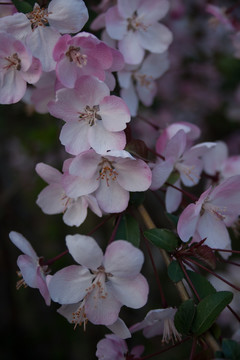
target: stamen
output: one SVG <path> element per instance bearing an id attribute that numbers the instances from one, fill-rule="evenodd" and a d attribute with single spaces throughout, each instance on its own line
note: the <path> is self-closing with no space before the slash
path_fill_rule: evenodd
<path id="1" fill-rule="evenodd" d="M 17 271 L 17 274 L 19 278 L 22 278 L 18 281 L 17 281 L 16 285 L 16 289 L 18 290 L 23 286 L 25 289 L 27 286 L 27 285 L 25 281 L 22 277 L 22 273 L 19 271 Z"/>
<path id="2" fill-rule="evenodd" d="M 175 327 L 173 320 L 169 318 L 168 318 L 164 320 L 164 327 L 163 334 L 162 343 L 167 343 L 171 340 L 174 344 L 174 340 L 176 342 L 181 341 L 181 335 L 177 330 Z"/>
<path id="3" fill-rule="evenodd" d="M 101 116 L 96 112 L 100 111 L 100 106 L 98 105 L 94 105 L 92 108 L 88 105 L 87 105 L 84 110 L 84 112 L 79 112 L 79 119 L 87 121 L 90 126 L 93 126 L 96 122 L 96 120 L 102 120 Z"/>
<path id="4" fill-rule="evenodd" d="M 52 13 L 48 13 L 47 9 L 41 8 L 40 8 L 39 4 L 35 4 L 32 12 L 26 14 L 27 17 L 30 21 L 32 30 L 33 30 L 39 26 L 44 26 L 48 25 L 48 21 L 47 16 Z"/>
<path id="5" fill-rule="evenodd" d="M 81 68 L 87 64 L 87 55 L 83 54 L 81 54 L 80 49 L 80 47 L 78 47 L 70 46 L 68 50 L 65 55 L 68 57 L 70 62 L 74 62 L 77 66 Z"/>
<path id="6" fill-rule="evenodd" d="M 6 65 L 2 68 L 8 70 L 11 68 L 13 68 L 19 71 L 21 70 L 21 60 L 19 58 L 17 53 L 15 53 L 10 56 L 3 58 L 7 61 L 7 65 Z"/>
<path id="7" fill-rule="evenodd" d="M 77 310 L 77 311 L 72 313 L 72 324 L 74 324 L 74 330 L 76 329 L 77 325 L 81 326 L 83 324 L 84 331 L 86 331 L 86 326 L 88 321 L 87 316 L 85 312 L 85 298 L 84 298 Z"/>
<path id="8" fill-rule="evenodd" d="M 136 12 L 135 11 L 132 17 L 127 19 L 128 24 L 127 29 L 128 31 L 132 31 L 134 32 L 138 30 L 139 29 L 146 30 L 148 26 L 144 25 L 142 22 L 140 17 L 138 17 Z"/>
<path id="9" fill-rule="evenodd" d="M 135 79 L 139 81 L 141 86 L 148 88 L 149 88 L 153 80 L 152 76 L 148 76 L 145 74 L 134 74 Z"/>
<path id="10" fill-rule="evenodd" d="M 107 186 L 109 186 L 109 182 L 111 178 L 112 181 L 115 181 L 117 177 L 118 174 L 111 162 L 107 159 L 103 158 L 103 161 L 99 163 L 99 165 L 101 168 L 99 171 L 100 176 L 96 179 L 99 180 L 106 180 Z"/>

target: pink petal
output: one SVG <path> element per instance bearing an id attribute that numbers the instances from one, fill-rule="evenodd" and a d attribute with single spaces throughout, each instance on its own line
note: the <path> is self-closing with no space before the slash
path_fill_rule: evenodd
<path id="1" fill-rule="evenodd" d="M 89 295 L 86 302 L 85 307 L 86 314 L 88 319 L 94 324 L 109 325 L 115 323 L 118 318 L 119 312 L 122 305 L 112 294 L 111 291 L 106 288 L 104 283 L 102 288 L 103 294 L 107 294 L 103 297 L 99 296 L 99 291 L 96 287 Z"/>
<path id="2" fill-rule="evenodd" d="M 102 250 L 97 243 L 92 237 L 83 235 L 76 234 L 74 235 L 66 235 L 66 243 L 70 253 L 76 262 L 93 270 L 95 270 L 102 264 L 103 254 Z"/>
<path id="3" fill-rule="evenodd" d="M 76 303 L 81 300 L 86 294 L 86 290 L 91 284 L 93 276 L 89 271 L 89 270 L 81 266 L 77 265 L 72 265 L 62 269 L 53 275 L 49 283 L 49 292 L 52 300 L 61 304 L 71 304 Z"/>
<path id="4" fill-rule="evenodd" d="M 61 143 L 65 146 L 67 152 L 73 155 L 77 155 L 85 151 L 90 149 L 91 146 L 89 142 L 89 132 L 90 128 L 88 124 L 84 121 L 70 121 L 72 122 L 67 122 L 62 128 L 60 135 L 60 139 Z"/>
<path id="5" fill-rule="evenodd" d="M 138 10 L 138 9 L 140 5 L 140 0 L 131 0 L 131 2 L 130 2 L 127 0 L 119 0 L 118 3 L 118 9 L 121 16 L 127 19 L 127 18 L 131 18 L 135 11 Z"/>
<path id="6" fill-rule="evenodd" d="M 48 165 L 43 163 L 38 163 L 35 169 L 38 175 L 45 181 L 49 184 L 54 183 L 60 183 L 61 181 L 62 176 L 61 172 L 51 166 Z"/>
<path id="7" fill-rule="evenodd" d="M 159 23 L 154 23 L 156 24 L 151 25 L 145 30 L 140 28 L 138 31 L 138 39 L 140 46 L 149 51 L 155 53 L 162 53 L 167 50 L 173 39 L 173 36 L 170 30 L 164 25 Z"/>
<path id="8" fill-rule="evenodd" d="M 88 20 L 88 11 L 85 4 L 83 0 L 68 0 L 67 2 L 64 0 L 51 0 L 48 7 L 49 17 L 48 15 L 50 25 L 56 28 L 62 33 L 74 33 L 79 32 Z"/>
<path id="9" fill-rule="evenodd" d="M 123 38 L 127 31 L 127 22 L 119 13 L 117 5 L 112 7 L 110 7 L 106 13 L 105 17 L 106 25 L 106 30 L 110 37 L 114 39 L 119 40 Z"/>
<path id="10" fill-rule="evenodd" d="M 110 132 L 106 130 L 102 123 L 99 121 L 98 123 L 93 126 L 89 128 L 89 135 L 88 133 L 89 142 L 90 146 L 97 152 L 102 154 L 103 153 L 107 152 L 109 150 L 116 149 L 120 150 L 124 149 L 124 148 L 126 144 L 126 137 L 124 132 L 123 131 L 115 132 Z"/>
<path id="11" fill-rule="evenodd" d="M 141 0 L 139 6 L 137 10 L 138 16 L 143 18 L 146 25 L 151 24 L 160 20 L 166 15 L 168 11 L 170 6 L 170 2 L 167 0 Z"/>
<path id="12" fill-rule="evenodd" d="M 126 325 L 123 321 L 123 320 L 119 318 L 112 324 L 107 326 L 112 332 L 120 338 L 123 339 L 130 338 L 131 336 L 131 334 Z"/>
<path id="13" fill-rule="evenodd" d="M 126 241 L 122 240 L 117 240 L 110 244 L 107 248 L 105 253 L 104 258 L 103 264 L 107 272 L 111 273 L 115 277 L 119 277 L 129 279 L 135 278 L 139 273 L 143 264 L 144 259 L 143 254 L 139 249 L 135 247 L 130 243 Z"/>
<path id="14" fill-rule="evenodd" d="M 75 201 L 72 205 L 70 205 L 64 214 L 63 219 L 64 223 L 70 226 L 80 226 L 85 220 L 87 216 L 87 211 L 88 205 L 86 201 L 81 197 L 79 199 Z"/>
<path id="15" fill-rule="evenodd" d="M 152 174 L 150 169 L 148 165 L 142 160 L 138 159 L 139 160 L 126 160 L 122 162 L 117 163 L 115 167 L 118 173 L 117 182 L 125 189 L 129 191 L 145 191 L 149 188 L 151 184 Z"/>
<path id="16" fill-rule="evenodd" d="M 197 206 L 196 204 L 189 204 L 184 210 L 180 216 L 179 219 L 177 227 L 177 231 L 180 237 L 183 242 L 188 242 L 190 238 L 194 235 L 197 225 L 200 216 L 201 206 Z"/>
<path id="17" fill-rule="evenodd" d="M 143 275 L 139 274 L 135 279 L 124 279 L 116 277 L 109 278 L 111 288 L 114 295 L 122 304 L 128 307 L 136 309 L 143 307 L 146 304 L 148 296 L 149 288 L 147 281 Z"/>
<path id="18" fill-rule="evenodd" d="M 51 302 L 50 294 L 49 293 L 45 278 L 43 278 L 41 267 L 39 266 L 37 269 L 37 276 L 36 278 L 37 282 L 37 286 L 40 292 L 44 299 L 47 306 L 49 306 Z"/>
<path id="19" fill-rule="evenodd" d="M 131 119 L 128 107 L 127 106 L 123 100 L 119 97 L 112 95 L 113 96 L 108 96 L 103 99 L 100 104 L 100 109 L 99 113 L 102 118 L 102 121 L 105 128 L 109 131 L 120 131 L 126 128 L 126 123 L 130 122 Z"/>
<path id="20" fill-rule="evenodd" d="M 98 188 L 99 184 L 98 180 L 96 178 L 90 179 L 85 179 L 81 177 L 65 174 L 63 177 L 63 186 L 65 191 L 68 196 L 72 198 L 76 198 L 83 195 L 87 195 L 93 192 Z"/>
<path id="21" fill-rule="evenodd" d="M 80 176 L 85 179 L 91 179 L 91 178 L 96 176 L 97 178 L 98 170 L 98 164 L 102 161 L 102 157 L 93 150 L 89 150 L 80 154 L 72 160 L 69 169 L 70 174 L 77 176 Z"/>
<path id="22" fill-rule="evenodd" d="M 108 186 L 107 181 L 103 180 L 100 180 L 99 188 L 97 190 L 95 194 L 97 200 L 99 205 L 102 210 L 108 213 L 117 213 L 121 212 L 127 208 L 129 199 L 129 192 L 124 189 L 115 181 L 110 180 Z"/>
<path id="23" fill-rule="evenodd" d="M 172 159 L 168 159 L 165 161 L 160 160 L 162 161 L 157 162 L 152 171 L 152 183 L 150 187 L 152 190 L 156 190 L 163 186 L 166 181 L 173 170 L 173 161 Z"/>
<path id="24" fill-rule="evenodd" d="M 136 33 L 132 31 L 129 31 L 123 39 L 119 41 L 118 45 L 119 49 L 123 55 L 124 59 L 127 64 L 139 64 L 143 60 L 144 54 L 145 53 L 143 47 L 142 42 L 143 42 Z M 140 43 L 139 38 L 141 41 Z"/>
<path id="25" fill-rule="evenodd" d="M 179 207 L 181 203 L 182 199 L 182 195 L 181 191 L 175 189 L 169 186 L 167 188 L 165 200 L 166 208 L 167 212 L 170 213 L 175 212 Z M 180 181 L 179 181 L 174 184 L 174 185 L 180 188 L 181 188 L 180 183 Z"/>
<path id="26" fill-rule="evenodd" d="M 36 203 L 42 210 L 45 214 L 58 214 L 63 212 L 66 208 L 67 199 L 66 195 L 61 184 L 51 184 L 42 190 L 38 196 Z"/>
<path id="27" fill-rule="evenodd" d="M 9 237 L 13 244 L 20 250 L 25 254 L 34 259 L 38 259 L 38 257 L 35 251 L 27 239 L 21 234 L 17 232 L 13 231 L 12 230 L 9 234 Z"/>
<path id="28" fill-rule="evenodd" d="M 38 264 L 38 260 L 27 255 L 20 255 L 17 260 L 17 264 L 21 272 L 22 276 L 24 280 L 27 285 L 33 288 L 38 288 L 37 279 L 37 269 L 39 265 Z"/>

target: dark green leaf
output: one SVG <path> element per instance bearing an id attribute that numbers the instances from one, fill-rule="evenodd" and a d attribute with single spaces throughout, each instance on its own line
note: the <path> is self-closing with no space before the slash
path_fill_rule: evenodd
<path id="1" fill-rule="evenodd" d="M 225 291 L 221 291 L 209 295 L 202 300 L 197 306 L 196 313 L 192 328 L 192 332 L 197 335 L 200 335 L 209 329 L 220 314 L 225 307 L 232 301 L 233 295 L 231 292 Z"/>
<path id="2" fill-rule="evenodd" d="M 179 179 L 180 175 L 178 171 L 173 171 L 168 178 L 166 182 L 171 184 L 174 185 L 178 179 Z"/>
<path id="3" fill-rule="evenodd" d="M 211 294 L 216 293 L 216 290 L 210 282 L 203 276 L 195 272 L 187 270 L 187 273 L 196 290 L 199 295 L 200 298 L 202 299 Z"/>
<path id="4" fill-rule="evenodd" d="M 18 11 L 23 13 L 27 13 L 32 11 L 33 8 L 32 7 L 27 1 L 12 0 L 12 2 L 15 6 Z"/>
<path id="5" fill-rule="evenodd" d="M 196 309 L 195 308 L 194 302 L 191 298 L 182 303 L 179 308 L 175 315 L 174 319 L 174 323 L 176 328 L 181 334 L 185 334 L 186 335 L 189 333 L 194 317 Z"/>
<path id="6" fill-rule="evenodd" d="M 171 280 L 176 283 L 184 278 L 184 274 L 178 262 L 179 261 L 173 260 L 168 267 L 167 272 L 168 270 L 168 275 Z"/>
<path id="7" fill-rule="evenodd" d="M 172 222 L 175 227 L 177 227 L 177 225 L 179 217 L 177 216 L 166 212 L 166 215 L 171 222 Z"/>
<path id="8" fill-rule="evenodd" d="M 138 247 L 140 242 L 140 232 L 139 228 L 138 223 L 131 215 L 127 214 L 124 214 L 122 218 L 119 225 L 115 238 L 116 240 L 120 239 L 128 241 L 134 245 L 134 246 Z"/>
<path id="9" fill-rule="evenodd" d="M 178 244 L 178 239 L 176 235 L 174 233 L 167 229 L 159 229 L 155 228 L 155 229 L 148 230 L 144 232 L 145 237 L 155 245 L 160 248 L 170 252 L 174 251 L 177 248 Z"/>
<path id="10" fill-rule="evenodd" d="M 240 344 L 230 339 L 223 339 L 222 344 L 222 350 L 224 354 L 225 358 L 229 359 L 238 360 L 240 359 Z"/>

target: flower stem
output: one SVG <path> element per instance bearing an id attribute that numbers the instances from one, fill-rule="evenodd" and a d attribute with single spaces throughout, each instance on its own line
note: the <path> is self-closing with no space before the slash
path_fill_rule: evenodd
<path id="1" fill-rule="evenodd" d="M 148 213 L 143 205 L 138 206 L 138 210 L 147 228 L 150 229 L 156 228 L 156 227 Z M 211 334 L 209 331 L 204 334 L 204 338 L 209 347 L 211 348 L 213 352 L 220 351 L 220 347 L 215 339 Z M 189 299 L 189 297 L 184 285 L 180 280 L 177 284 L 176 282 L 175 285 L 179 293 L 179 295 L 182 301 L 185 301 Z M 160 248 L 160 252 L 167 267 L 171 262 L 169 256 L 165 250 L 161 249 Z M 141 360 L 143 360 L 147 359 L 146 357 Z"/>
<path id="2" fill-rule="evenodd" d="M 167 304 L 164 294 L 161 284 L 158 274 L 153 257 L 151 251 L 148 241 L 143 234 L 142 228 L 141 230 L 142 236 L 144 240 L 150 259 L 150 260 L 152 264 L 153 269 L 157 283 L 160 293 L 162 305 L 163 308 L 167 308 L 168 305 Z"/>

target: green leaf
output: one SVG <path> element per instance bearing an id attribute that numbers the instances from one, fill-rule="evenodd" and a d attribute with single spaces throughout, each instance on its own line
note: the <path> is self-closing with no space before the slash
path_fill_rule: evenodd
<path id="1" fill-rule="evenodd" d="M 148 230 L 144 232 L 144 236 L 155 245 L 160 248 L 170 252 L 174 251 L 177 248 L 178 244 L 178 239 L 176 235 L 174 233 L 167 229 L 159 229 L 155 228 L 155 229 Z"/>
<path id="2" fill-rule="evenodd" d="M 184 275 L 184 274 L 178 262 L 179 261 L 173 260 L 169 265 L 167 271 L 168 271 L 168 275 L 171 280 L 176 283 L 183 279 Z"/>
<path id="3" fill-rule="evenodd" d="M 222 344 L 222 350 L 226 359 L 231 359 L 236 360 L 240 359 L 240 344 L 237 343 L 237 342 L 230 339 L 223 339 Z"/>
<path id="4" fill-rule="evenodd" d="M 168 178 L 166 182 L 171 184 L 174 185 L 178 179 L 179 179 L 180 175 L 178 171 L 173 171 Z"/>
<path id="5" fill-rule="evenodd" d="M 189 299 L 182 303 L 179 308 L 175 315 L 174 319 L 174 323 L 177 330 L 182 334 L 187 335 L 190 331 L 194 317 L 196 311 L 193 299 Z"/>
<path id="6" fill-rule="evenodd" d="M 131 215 L 127 214 L 124 214 L 122 218 L 119 225 L 115 238 L 116 240 L 120 239 L 128 241 L 134 245 L 134 246 L 139 247 L 140 239 L 140 232 L 138 222 Z"/>
<path id="7" fill-rule="evenodd" d="M 209 329 L 215 321 L 225 307 L 232 301 L 233 295 L 231 292 L 225 291 L 221 291 L 209 295 L 202 300 L 197 306 L 196 313 L 192 328 L 192 332 L 197 335 L 200 335 Z"/>
<path id="8" fill-rule="evenodd" d="M 15 6 L 18 11 L 23 13 L 27 13 L 32 11 L 33 9 L 31 5 L 27 2 L 26 1 L 12 0 L 12 2 Z"/>
<path id="9" fill-rule="evenodd" d="M 133 206 L 137 207 L 142 204 L 145 199 L 145 192 L 130 192 L 130 201 L 129 201 Z"/>
<path id="10" fill-rule="evenodd" d="M 187 270 L 187 273 L 196 290 L 200 297 L 202 299 L 211 294 L 216 293 L 216 290 L 210 282 L 203 276 L 195 272 Z"/>
<path id="11" fill-rule="evenodd" d="M 165 213 L 168 219 L 172 222 L 175 227 L 177 227 L 178 222 L 179 218 L 180 217 L 175 215 L 165 212 L 167 213 Z"/>

